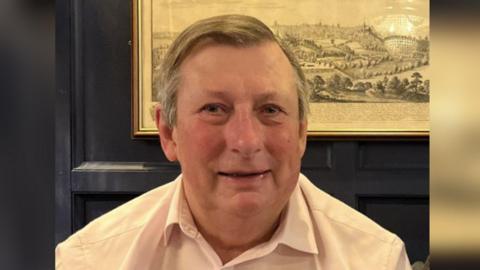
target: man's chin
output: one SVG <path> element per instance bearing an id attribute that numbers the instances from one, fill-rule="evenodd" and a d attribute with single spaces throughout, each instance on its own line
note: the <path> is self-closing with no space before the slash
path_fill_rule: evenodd
<path id="1" fill-rule="evenodd" d="M 229 204 L 232 212 L 244 217 L 253 216 L 257 215 L 266 210 L 270 207 L 265 200 L 265 195 L 262 196 L 262 194 L 257 192 L 241 192 L 240 194 L 236 194 L 231 200 Z"/>

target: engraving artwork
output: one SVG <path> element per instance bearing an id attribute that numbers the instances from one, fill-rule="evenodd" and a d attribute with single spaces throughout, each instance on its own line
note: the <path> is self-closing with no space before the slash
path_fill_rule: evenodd
<path id="1" fill-rule="evenodd" d="M 424 0 L 302 0 L 294 1 L 284 0 L 278 1 L 232 0 L 223 1 L 203 0 L 152 0 L 152 86 L 156 82 L 160 63 L 169 45 L 180 31 L 187 25 L 199 19 L 215 15 L 234 13 L 252 15 L 264 21 L 272 30 L 296 55 L 306 75 L 312 91 L 310 102 L 316 103 L 429 103 L 430 87 L 429 56 L 429 2 Z M 152 101 L 156 100 L 155 87 L 152 87 Z"/>
<path id="2" fill-rule="evenodd" d="M 302 67 L 311 90 L 308 134 L 315 136 L 358 136 L 426 136 L 429 131 L 429 109 L 431 72 L 429 62 L 430 39 L 429 34 L 429 0 L 238 0 L 135 0 L 133 7 L 133 87 L 133 110 L 132 123 L 134 136 L 155 136 L 157 132 L 154 114 L 157 98 L 156 88 L 161 61 L 171 43 L 184 28 L 198 20 L 222 14 L 242 14 L 256 17 L 268 25 L 281 41 L 293 51 Z"/>

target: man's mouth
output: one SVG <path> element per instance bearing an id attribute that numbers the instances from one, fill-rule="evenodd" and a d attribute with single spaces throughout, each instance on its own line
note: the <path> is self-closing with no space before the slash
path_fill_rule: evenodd
<path id="1" fill-rule="evenodd" d="M 219 175 L 234 178 L 247 178 L 251 177 L 262 176 L 270 171 L 268 170 L 263 170 L 265 171 L 246 172 L 220 172 L 218 173 Z"/>

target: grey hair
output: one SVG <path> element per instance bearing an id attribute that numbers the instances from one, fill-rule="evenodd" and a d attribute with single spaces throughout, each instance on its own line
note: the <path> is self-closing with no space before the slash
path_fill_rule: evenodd
<path id="1" fill-rule="evenodd" d="M 176 121 L 177 99 L 177 89 L 180 83 L 180 67 L 182 63 L 197 45 L 203 42 L 210 42 L 216 44 L 222 44 L 240 47 L 247 47 L 257 45 L 264 42 L 272 42 L 277 43 L 288 59 L 293 69 L 296 81 L 296 85 L 298 98 L 299 114 L 300 120 L 306 120 L 309 112 L 309 104 L 308 99 L 310 94 L 310 90 L 306 82 L 305 76 L 293 53 L 284 45 L 264 23 L 254 17 L 242 15 L 222 15 L 201 20 L 196 22 L 188 27 L 182 32 L 179 35 L 170 46 L 164 57 L 161 67 L 157 86 L 158 94 L 157 99 L 159 100 L 162 110 L 162 116 L 165 120 L 167 125 L 171 128 L 175 125 Z"/>

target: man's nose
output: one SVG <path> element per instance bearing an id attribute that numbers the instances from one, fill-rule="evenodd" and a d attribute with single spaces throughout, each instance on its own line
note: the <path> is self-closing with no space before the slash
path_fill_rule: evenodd
<path id="1" fill-rule="evenodd" d="M 227 146 L 230 150 L 244 158 L 249 158 L 261 151 L 263 138 L 262 137 L 262 128 L 261 124 L 255 116 L 253 112 L 244 112 L 235 112 L 229 120 L 226 127 L 225 134 Z"/>

